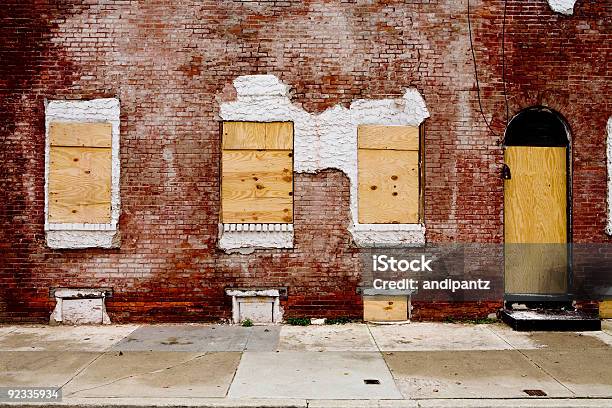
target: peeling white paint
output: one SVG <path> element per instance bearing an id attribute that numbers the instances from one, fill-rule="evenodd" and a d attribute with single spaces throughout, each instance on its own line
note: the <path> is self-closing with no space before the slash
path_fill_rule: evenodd
<path id="1" fill-rule="evenodd" d="M 421 246 L 425 244 L 425 227 L 421 224 L 356 224 L 349 229 L 352 234 L 356 244 L 361 247 L 382 247 L 405 246 Z"/>
<path id="2" fill-rule="evenodd" d="M 293 242 L 294 236 L 293 229 L 284 231 L 263 230 L 259 231 L 243 230 L 239 231 L 235 230 L 231 231 L 227 230 L 220 224 L 219 231 L 219 240 L 218 244 L 219 248 L 231 252 L 238 252 L 242 254 L 247 254 L 252 253 L 255 249 L 276 248 L 293 248 Z"/>
<path id="3" fill-rule="evenodd" d="M 548 0 L 548 4 L 553 11 L 566 15 L 572 15 L 574 10 L 573 10 L 576 0 Z"/>
<path id="4" fill-rule="evenodd" d="M 612 115 L 607 122 L 607 177 L 607 225 L 605 231 L 607 235 L 612 235 Z"/>
<path id="5" fill-rule="evenodd" d="M 283 310 L 280 304 L 280 295 L 278 289 L 265 289 L 259 290 L 255 289 L 249 290 L 227 289 L 226 294 L 232 297 L 232 321 L 235 325 L 246 319 L 248 319 L 256 323 L 280 323 L 282 320 Z"/>
<path id="6" fill-rule="evenodd" d="M 55 290 L 54 294 L 56 301 L 56 305 L 50 317 L 50 324 L 71 324 L 75 325 L 86 324 L 110 324 L 111 322 L 106 310 L 105 305 L 106 291 L 99 289 L 71 289 L 64 288 Z"/>
<path id="7" fill-rule="evenodd" d="M 92 100 L 59 100 L 46 102 L 45 112 L 46 134 L 45 161 L 45 226 L 47 245 L 52 248 L 87 248 L 91 247 L 114 248 L 120 246 L 120 237 L 117 229 L 120 211 L 120 165 L 119 154 L 120 132 L 120 104 L 117 98 L 105 98 Z M 107 224 L 56 224 L 48 222 L 48 199 L 49 157 L 50 145 L 48 132 L 50 123 L 54 121 L 71 122 L 110 122 L 112 129 L 111 153 L 112 159 L 111 192 L 111 222 Z"/>
<path id="8" fill-rule="evenodd" d="M 349 229 L 358 245 L 368 246 L 380 245 L 422 244 L 425 240 L 425 226 L 418 224 L 359 224 L 358 219 L 357 176 L 357 127 L 361 124 L 396 125 L 407 125 L 418 126 L 430 115 L 418 90 L 411 88 L 406 90 L 402 98 L 377 100 L 357 100 L 351 103 L 349 108 L 339 105 L 330 108 L 319 114 L 312 114 L 291 103 L 289 95 L 290 86 L 283 84 L 275 75 L 252 75 L 239 77 L 233 82 L 237 92 L 237 100 L 221 104 L 220 111 L 221 120 L 270 122 L 275 121 L 292 121 L 294 125 L 294 171 L 298 173 L 312 173 L 326 169 L 337 169 L 346 174 L 350 182 L 350 205 L 352 224 Z M 263 233 L 255 233 L 239 243 L 251 247 L 266 247 L 270 243 Z M 220 243 L 226 235 L 221 231 Z M 228 249 L 228 242 L 223 242 L 224 249 Z"/>

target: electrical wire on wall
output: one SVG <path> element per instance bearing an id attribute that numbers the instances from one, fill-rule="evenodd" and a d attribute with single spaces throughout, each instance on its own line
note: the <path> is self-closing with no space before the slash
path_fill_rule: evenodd
<path id="1" fill-rule="evenodd" d="M 501 137 L 492 129 L 491 124 L 487 121 L 482 104 L 476 57 L 473 42 L 471 22 L 471 17 L 470 0 L 467 0 L 467 14 L 469 38 L 474 70 L 477 92 L 477 96 L 479 108 L 482 118 L 490 132 L 497 137 Z M 507 6 L 507 0 L 504 0 L 504 8 L 502 26 L 502 75 L 503 89 L 506 112 L 506 126 L 508 125 L 509 119 L 509 108 L 507 96 L 505 72 L 505 30 Z M 503 143 L 503 136 L 500 140 L 500 144 Z"/>
<path id="2" fill-rule="evenodd" d="M 506 26 L 507 6 L 507 0 L 504 0 L 504 6 L 502 24 L 502 78 L 504 98 L 506 111 L 506 129 L 509 122 L 509 107 L 507 93 L 506 75 L 505 68 L 505 30 Z"/>

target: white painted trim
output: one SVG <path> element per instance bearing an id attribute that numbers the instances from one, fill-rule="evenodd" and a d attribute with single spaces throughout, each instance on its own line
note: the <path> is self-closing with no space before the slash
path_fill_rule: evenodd
<path id="1" fill-rule="evenodd" d="M 227 252 L 236 252 L 244 254 L 252 253 L 257 249 L 275 248 L 284 249 L 289 249 L 293 248 L 294 240 L 293 224 L 219 224 L 219 236 L 218 247 Z"/>
<path id="2" fill-rule="evenodd" d="M 362 124 L 383 125 L 402 125 L 419 126 L 429 115 L 425 102 L 418 90 L 411 88 L 407 89 L 402 98 L 375 100 L 354 100 L 348 109 L 341 105 L 336 105 L 319 114 L 312 114 L 291 103 L 289 95 L 289 87 L 273 75 L 251 75 L 237 77 L 233 83 L 237 93 L 237 100 L 223 103 L 220 107 L 220 118 L 225 121 L 255 121 L 259 122 L 290 121 L 294 123 L 294 171 L 298 173 L 314 173 L 326 169 L 336 169 L 345 173 L 350 180 L 350 205 L 352 224 L 349 228 L 357 244 L 369 246 L 375 244 L 390 245 L 421 244 L 425 242 L 425 228 L 421 225 L 418 229 L 406 223 L 404 231 L 396 229 L 398 224 L 386 224 L 387 228 L 372 227 L 375 224 L 358 224 L 358 206 L 357 127 Z M 258 246 L 262 243 L 253 235 L 253 245 Z M 379 238 L 381 242 L 373 242 Z"/>
<path id="3" fill-rule="evenodd" d="M 117 230 L 120 211 L 120 160 L 119 156 L 120 140 L 120 101 L 115 98 L 105 98 L 92 100 L 58 100 L 45 102 L 45 226 L 47 245 L 52 248 L 68 248 L 72 249 L 93 247 L 114 248 L 120 245 L 119 235 Z M 48 223 L 48 192 L 50 139 L 48 134 L 50 123 L 55 121 L 70 122 L 110 122 L 112 127 L 111 148 L 112 167 L 111 182 L 111 221 L 106 224 L 61 223 Z"/>
<path id="4" fill-rule="evenodd" d="M 272 313 L 272 323 L 276 324 L 282 322 L 283 309 L 280 305 L 280 295 L 278 289 L 269 289 L 259 290 L 255 289 L 249 290 L 226 289 L 226 294 L 232 297 L 232 323 L 236 324 L 240 324 L 240 306 L 241 298 L 252 297 L 256 297 L 269 298 L 273 308 Z"/>
<path id="5" fill-rule="evenodd" d="M 572 15 L 574 11 L 574 6 L 577 0 L 547 0 L 549 5 L 552 10 L 558 13 L 566 15 Z"/>
<path id="6" fill-rule="evenodd" d="M 241 232 L 246 232 L 250 231 L 255 232 L 270 232 L 289 231 L 293 231 L 293 224 L 281 223 L 266 223 L 262 224 L 248 223 L 223 223 L 223 232 L 232 232 L 236 231 Z"/>
<path id="7" fill-rule="evenodd" d="M 612 116 L 610 116 L 607 122 L 607 137 L 606 141 L 607 163 L 607 225 L 605 229 L 605 233 L 612 236 Z"/>
<path id="8" fill-rule="evenodd" d="M 56 304 L 54 309 L 50 316 L 50 324 L 58 324 L 62 323 L 64 319 L 63 312 L 63 300 L 92 298 L 101 299 L 102 303 L 101 318 L 100 324 L 110 324 L 111 322 L 106 310 L 105 304 L 106 294 L 106 290 L 94 289 L 83 289 L 57 288 L 54 293 Z"/>

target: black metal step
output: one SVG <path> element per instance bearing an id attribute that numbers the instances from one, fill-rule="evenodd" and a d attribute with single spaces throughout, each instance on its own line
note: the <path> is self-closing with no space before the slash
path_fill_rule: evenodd
<path id="1" fill-rule="evenodd" d="M 601 330 L 601 320 L 597 317 L 592 316 L 579 311 L 532 309 L 519 310 L 503 309 L 498 310 L 498 317 L 516 331 L 597 331 Z"/>

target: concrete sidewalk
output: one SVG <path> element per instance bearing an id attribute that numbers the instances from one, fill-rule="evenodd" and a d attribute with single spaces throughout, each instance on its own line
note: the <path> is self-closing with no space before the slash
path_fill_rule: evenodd
<path id="1" fill-rule="evenodd" d="M 412 323 L 405 325 L 373 325 L 359 324 L 311 326 L 262 326 L 248 327 L 198 324 L 85 326 L 0 326 L 0 387 L 61 387 L 64 401 L 52 405 L 73 406 L 327 407 L 442 407 L 463 406 L 486 407 L 612 407 L 612 332 L 606 323 L 602 332 L 579 333 L 515 332 L 502 324 L 474 325 L 431 323 Z M 542 396 L 529 396 L 526 390 L 533 390 Z"/>

